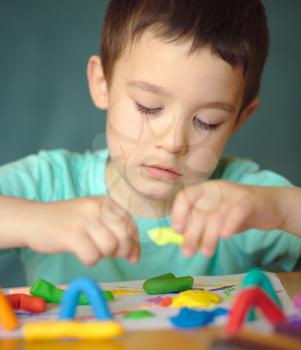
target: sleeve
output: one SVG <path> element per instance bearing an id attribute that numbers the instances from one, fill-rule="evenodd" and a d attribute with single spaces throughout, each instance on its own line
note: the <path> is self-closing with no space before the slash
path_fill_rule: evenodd
<path id="1" fill-rule="evenodd" d="M 300 261 L 301 247 L 301 238 L 286 232 L 278 230 L 265 231 L 255 229 L 251 229 L 243 233 L 234 236 L 232 242 L 233 254 L 239 254 L 238 259 L 239 263 L 246 269 L 256 266 L 261 267 L 268 271 L 291 271 L 297 268 Z M 261 170 L 257 164 L 248 160 L 234 159 L 225 170 L 223 175 L 223 179 L 235 182 L 241 184 L 263 186 L 287 186 L 291 187 L 292 185 L 286 178 L 274 172 L 266 170 Z"/>
<path id="2" fill-rule="evenodd" d="M 255 229 L 251 229 L 234 236 L 228 240 L 223 240 L 223 244 L 227 246 L 227 250 L 237 265 L 237 271 L 241 272 L 246 271 L 254 267 L 259 267 L 267 271 L 275 272 L 284 271 L 292 271 L 298 268 L 298 264 L 300 259 L 301 245 L 301 239 L 298 237 L 283 231 L 277 230 L 264 231 Z"/>
<path id="3" fill-rule="evenodd" d="M 0 167 L 0 195 L 4 195 L 40 201 L 48 201 L 55 197 L 59 197 L 59 183 L 56 179 L 56 173 L 58 170 L 54 165 L 51 156 L 51 152 L 42 151 L 35 155 L 31 155 L 27 157 Z"/>
<path id="4" fill-rule="evenodd" d="M 287 186 L 291 187 L 292 185 L 286 178 L 279 174 L 269 170 L 264 170 L 260 169 L 259 165 L 247 159 L 232 158 L 228 165 L 224 170 L 222 177 L 223 179 L 235 182 L 241 184 L 251 185 L 266 186 Z"/>

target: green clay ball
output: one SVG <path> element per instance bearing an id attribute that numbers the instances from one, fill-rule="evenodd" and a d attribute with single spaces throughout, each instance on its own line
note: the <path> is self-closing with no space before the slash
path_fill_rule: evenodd
<path id="1" fill-rule="evenodd" d="M 151 312 L 146 310 L 139 310 L 135 311 L 129 312 L 125 314 L 124 315 L 125 318 L 136 319 L 152 317 L 155 315 Z"/>
<path id="2" fill-rule="evenodd" d="M 171 273 L 161 275 L 147 280 L 144 282 L 143 287 L 144 291 L 148 294 L 164 294 L 176 292 L 180 292 L 186 290 L 192 289 L 193 283 L 193 278 L 190 276 L 176 277 Z"/>

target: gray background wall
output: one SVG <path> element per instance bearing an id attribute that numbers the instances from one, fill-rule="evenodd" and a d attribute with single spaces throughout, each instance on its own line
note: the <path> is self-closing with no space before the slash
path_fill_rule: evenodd
<path id="1" fill-rule="evenodd" d="M 100 28 L 107 0 L 49 0 L 0 0 L 0 165 L 28 155 L 42 149 L 66 148 L 80 152 L 90 147 L 104 130 L 105 115 L 93 107 L 88 94 L 85 69 L 88 57 L 92 54 L 98 52 Z M 301 0 L 265 0 L 271 35 L 271 46 L 269 58 L 264 74 L 261 93 L 261 107 L 252 118 L 231 141 L 225 152 L 254 159 L 263 167 L 282 173 L 297 185 L 301 185 L 301 161 L 299 153 L 301 146 L 301 100 L 300 77 L 301 47 L 300 43 L 301 25 L 300 20 Z M 14 257 L 8 255 L 0 257 L 0 286 L 22 285 L 24 281 L 22 267 Z M 97 142 L 102 144 L 105 140 L 101 139 Z"/>

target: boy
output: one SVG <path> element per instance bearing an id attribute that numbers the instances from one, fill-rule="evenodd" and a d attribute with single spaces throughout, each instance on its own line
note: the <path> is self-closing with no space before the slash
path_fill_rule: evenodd
<path id="1" fill-rule="evenodd" d="M 89 60 L 87 72 L 91 96 L 96 107 L 107 110 L 107 126 L 106 131 L 108 148 L 95 153 L 75 154 L 62 150 L 40 153 L 0 168 L 0 248 L 16 248 L 25 266 L 28 282 L 40 277 L 55 283 L 65 283 L 79 275 L 87 275 L 102 281 L 141 279 L 168 272 L 178 274 L 226 274 L 246 271 L 253 266 L 260 266 L 268 270 L 294 270 L 300 255 L 301 239 L 281 231 L 285 228 L 285 211 L 278 199 L 268 195 L 262 186 L 288 186 L 288 181 L 273 172 L 261 171 L 253 162 L 237 159 L 220 159 L 225 145 L 231 136 L 258 106 L 257 94 L 268 47 L 268 33 L 264 9 L 259 0 L 177 0 L 112 0 L 108 7 L 103 34 L 101 57 L 93 56 Z M 156 247 L 150 240 L 146 232 L 151 228 L 171 225 L 184 235 L 183 255 L 177 246 Z M 199 246 L 202 252 L 195 254 Z M 232 235 L 230 239 L 219 239 Z"/>

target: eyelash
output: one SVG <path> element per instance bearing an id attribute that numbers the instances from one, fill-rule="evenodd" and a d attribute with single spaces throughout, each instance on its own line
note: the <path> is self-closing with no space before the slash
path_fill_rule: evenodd
<path id="1" fill-rule="evenodd" d="M 136 108 L 140 113 L 150 115 L 155 115 L 156 113 L 161 111 L 163 109 L 161 108 L 149 108 L 142 105 L 136 102 L 135 103 Z"/>
<path id="2" fill-rule="evenodd" d="M 221 124 L 209 124 L 204 122 L 197 117 L 195 116 L 194 115 L 193 122 L 196 123 L 199 128 L 206 130 L 216 130 L 219 126 Z"/>
<path id="3" fill-rule="evenodd" d="M 135 106 L 139 113 L 146 115 L 150 115 L 154 116 L 154 115 L 162 110 L 162 108 L 149 108 L 144 106 L 139 103 L 135 102 Z M 196 123 L 198 128 L 200 128 L 206 130 L 213 130 L 217 129 L 220 124 L 209 124 L 204 122 L 197 117 L 195 115 L 193 118 L 193 123 Z"/>

